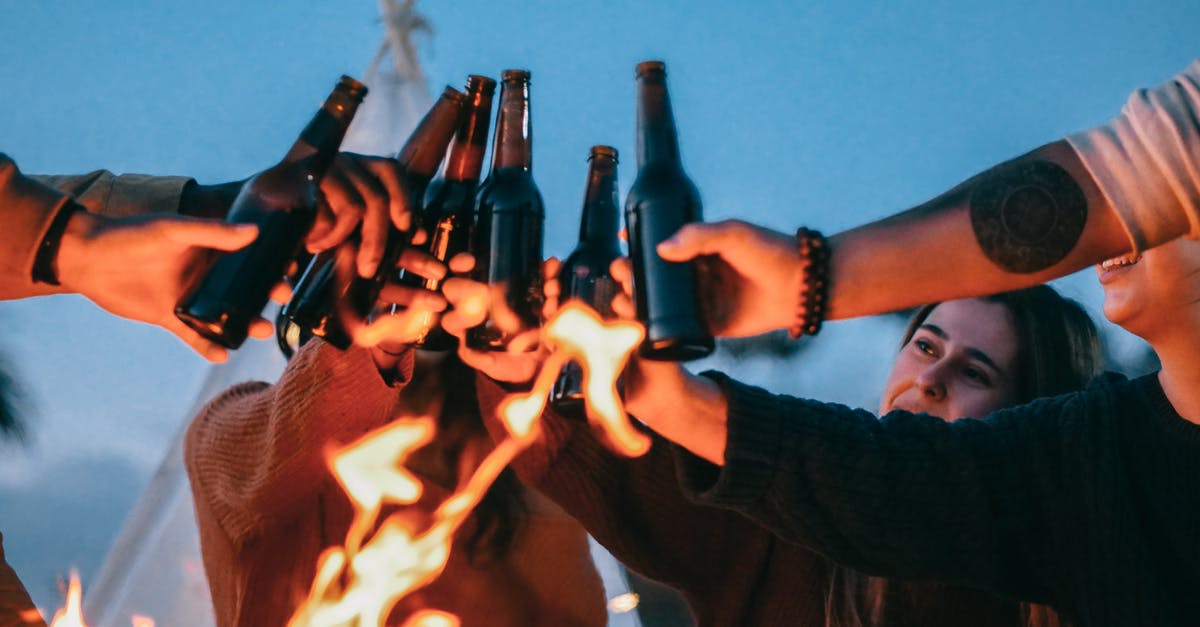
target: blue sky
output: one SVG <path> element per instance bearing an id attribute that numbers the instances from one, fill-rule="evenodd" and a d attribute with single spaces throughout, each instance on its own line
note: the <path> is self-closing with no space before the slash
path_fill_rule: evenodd
<path id="1" fill-rule="evenodd" d="M 564 255 L 574 243 L 589 145 L 611 143 L 627 156 L 620 169 L 623 190 L 633 178 L 633 64 L 647 57 L 667 60 L 685 164 L 703 194 L 707 219 L 738 217 L 788 230 L 802 223 L 832 232 L 901 210 L 935 195 L 980 169 L 1114 115 L 1132 89 L 1162 81 L 1196 57 L 1200 3 L 1185 0 L 1128 2 L 694 2 L 525 0 L 513 1 L 420 2 L 436 33 L 420 42 L 431 89 L 461 84 L 467 73 L 497 74 L 505 67 L 533 70 L 534 170 L 547 206 L 547 253 Z M 192 175 L 204 183 L 242 178 L 278 159 L 341 72 L 362 75 L 380 40 L 376 3 L 369 0 L 262 2 L 5 2 L 0 30 L 0 147 L 29 172 L 66 173 L 94 170 Z M 35 439 L 28 448 L 0 447 L 0 525 L 11 560 L 43 603 L 53 599 L 53 575 L 76 563 L 85 575 L 96 568 L 117 526 L 162 454 L 205 370 L 205 363 L 163 332 L 110 318 L 76 297 L 0 304 L 6 334 L 0 344 L 27 387 Z M 794 391 L 833 389 L 839 400 L 872 406 L 895 331 L 865 322 L 834 325 L 805 358 L 817 365 L 787 375 L 745 364 L 746 374 Z M 1066 281 L 1063 288 L 1096 309 L 1098 294 L 1089 275 Z M 871 382 L 866 389 L 828 383 L 852 379 Z"/>

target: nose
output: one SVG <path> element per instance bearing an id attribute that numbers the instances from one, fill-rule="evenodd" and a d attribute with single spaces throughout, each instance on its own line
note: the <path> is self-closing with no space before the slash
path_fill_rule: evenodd
<path id="1" fill-rule="evenodd" d="M 936 401 L 943 401 L 946 397 L 946 386 L 945 382 L 948 366 L 942 359 L 926 368 L 915 378 L 915 385 L 926 399 Z"/>

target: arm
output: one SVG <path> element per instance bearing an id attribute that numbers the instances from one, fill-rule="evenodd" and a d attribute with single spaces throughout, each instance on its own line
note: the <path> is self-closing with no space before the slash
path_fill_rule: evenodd
<path id="1" fill-rule="evenodd" d="M 855 570 L 888 577 L 944 580 L 1034 601 L 1052 600 L 1060 574 L 1072 566 L 1056 552 L 1087 529 L 1073 498 L 1080 490 L 1065 490 L 1066 478 L 1082 474 L 1072 464 L 1082 454 L 1067 444 L 1085 430 L 1079 409 L 1086 399 L 1084 394 L 1064 396 L 997 413 L 985 419 L 947 423 L 930 416 L 894 412 L 879 420 L 866 411 L 770 394 L 715 375 L 728 400 L 728 439 L 721 468 L 679 450 L 677 457 L 685 490 L 701 503 L 733 508 L 780 535 L 785 540 L 801 543 Z"/>
<path id="2" fill-rule="evenodd" d="M 1159 245 L 1180 236 L 1200 237 L 1200 125 L 1194 112 L 1200 108 L 1200 65 L 1198 61 L 1182 74 L 1153 89 L 1136 92 L 1118 117 L 1105 125 L 1057 141 L 981 173 L 935 199 L 901 214 L 832 236 L 828 318 L 845 318 L 874 314 L 930 302 L 999 292 L 1041 283 L 1125 252 Z M 727 264 L 720 301 L 711 299 L 707 311 L 720 312 L 722 303 L 733 303 L 732 312 L 712 321 L 713 331 L 725 335 L 748 335 L 790 326 L 795 317 L 805 269 L 790 236 L 738 222 L 688 225 L 658 250 L 671 261 L 685 261 L 701 255 L 719 255 Z"/>
<path id="3" fill-rule="evenodd" d="M 522 481 L 546 494 L 580 522 L 588 532 L 631 569 L 679 590 L 703 624 L 742 625 L 745 618 L 791 606 L 781 600 L 824 585 L 825 563 L 814 553 L 795 548 L 783 548 L 773 535 L 734 512 L 695 505 L 684 498 L 677 481 L 668 442 L 656 437 L 648 454 L 635 458 L 620 457 L 603 446 L 586 423 L 566 419 L 548 409 L 541 418 L 541 439 L 512 463 Z M 494 440 L 508 436 L 495 411 L 505 393 L 493 380 L 481 375 L 476 378 L 481 414 Z M 776 569 L 786 570 L 789 593 L 763 583 L 764 576 Z"/>
<path id="4" fill-rule="evenodd" d="M 205 407 L 192 422 L 186 434 L 184 456 L 195 499 L 204 501 L 230 539 L 238 543 L 266 525 L 292 517 L 318 484 L 333 480 L 324 459 L 327 449 L 351 442 L 392 419 L 397 391 L 384 384 L 367 350 L 355 348 L 343 353 L 320 341 L 312 341 L 294 358 L 277 384 L 249 383 L 234 386 Z M 411 376 L 412 351 L 407 351 L 402 368 Z"/>

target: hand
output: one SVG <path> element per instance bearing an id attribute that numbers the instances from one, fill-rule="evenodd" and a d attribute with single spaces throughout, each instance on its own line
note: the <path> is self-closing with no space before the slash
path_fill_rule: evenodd
<path id="1" fill-rule="evenodd" d="M 489 314 L 491 303 L 491 294 L 488 285 L 459 276 L 454 276 L 443 283 L 443 292 L 452 309 L 442 316 L 441 324 L 446 331 L 459 339 L 458 355 L 464 363 L 497 381 L 514 384 L 526 384 L 531 382 L 543 365 L 547 356 L 545 348 L 540 345 L 533 350 L 517 341 L 512 342 L 508 351 L 478 351 L 468 347 L 465 338 L 468 330 L 483 323 Z M 542 271 L 548 285 L 553 279 L 555 288 L 547 288 L 547 296 L 543 311 L 552 315 L 557 306 L 557 290 L 552 299 L 549 295 L 550 289 L 557 289 L 556 275 L 560 264 L 552 257 L 543 264 Z M 461 253 L 450 261 L 450 269 L 458 275 L 468 273 L 474 266 L 474 260 L 468 253 Z"/>
<path id="2" fill-rule="evenodd" d="M 648 425 L 658 431 L 655 422 L 673 414 L 681 396 L 687 393 L 688 379 L 693 376 L 678 362 L 647 360 L 639 359 L 635 353 L 630 359 L 622 375 L 622 398 L 627 412 L 638 417 L 649 416 Z M 620 285 L 622 290 L 615 294 L 612 303 L 613 312 L 621 319 L 636 320 L 636 310 L 632 300 L 632 266 L 628 257 L 620 257 L 610 265 L 610 274 Z"/>
<path id="3" fill-rule="evenodd" d="M 664 437 L 677 443 L 713 463 L 723 466 L 726 437 L 727 402 L 721 389 L 709 379 L 692 374 L 679 363 L 640 359 L 634 354 L 622 374 L 623 403 L 627 412 Z M 622 288 L 612 301 L 613 312 L 623 319 L 634 319 L 636 311 L 632 301 L 632 268 L 629 258 L 614 259 L 609 272 Z"/>
<path id="4" fill-rule="evenodd" d="M 382 258 L 389 229 L 393 227 L 402 231 L 410 230 L 413 222 L 408 190 L 403 178 L 402 168 L 395 159 L 347 153 L 339 153 L 322 180 L 321 189 L 328 211 L 320 211 L 307 239 L 308 250 L 316 252 L 338 245 L 350 236 L 361 221 L 361 238 L 355 263 L 358 276 L 369 277 L 374 274 Z"/>
<path id="5" fill-rule="evenodd" d="M 790 327 L 798 309 L 803 280 L 802 261 L 793 237 L 741 221 L 731 220 L 718 223 L 695 223 L 686 225 L 670 238 L 660 243 L 657 249 L 660 256 L 668 261 L 683 262 L 695 259 L 699 265 L 701 289 L 700 295 L 711 332 L 715 335 L 736 337 L 754 335 L 777 329 Z"/>
<path id="6" fill-rule="evenodd" d="M 338 315 L 344 329 L 355 344 L 373 349 L 374 354 L 399 355 L 407 345 L 419 339 L 429 326 L 436 323 L 438 313 L 446 309 L 447 303 L 442 295 L 425 289 L 403 285 L 389 281 L 381 289 L 376 305 L 398 305 L 393 310 L 381 312 L 370 321 L 360 319 L 348 302 L 338 302 Z M 398 262 L 398 268 L 425 278 L 438 279 L 445 277 L 447 270 L 446 266 L 420 248 L 426 236 L 419 229 L 412 239 L 413 245 L 404 249 Z M 356 250 L 353 242 L 345 242 L 339 247 L 335 256 L 335 281 L 341 284 L 355 279 L 353 268 Z"/>
<path id="7" fill-rule="evenodd" d="M 104 309 L 118 316 L 159 326 L 173 333 L 207 359 L 218 362 L 227 358 L 226 349 L 202 337 L 175 316 L 174 308 L 190 286 L 209 265 L 203 262 L 210 251 L 233 251 L 248 245 L 257 235 L 257 226 L 170 215 L 160 215 L 110 219 L 79 210 L 69 220 L 56 261 L 60 281 L 64 289 L 82 294 Z M 250 324 L 250 335 L 259 338 L 271 336 L 271 323 L 260 318 Z"/>

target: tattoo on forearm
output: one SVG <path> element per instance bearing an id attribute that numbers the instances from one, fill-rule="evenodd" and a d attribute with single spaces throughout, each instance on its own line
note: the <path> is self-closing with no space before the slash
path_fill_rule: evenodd
<path id="1" fill-rule="evenodd" d="M 980 176 L 970 194 L 969 204 L 972 227 L 981 249 L 989 259 L 1005 270 L 1017 273 L 1033 273 L 1048 268 L 1065 258 L 1080 238 L 1087 216 L 1087 202 L 1082 189 L 1064 168 L 1050 161 L 1034 161 L 1002 165 Z"/>

